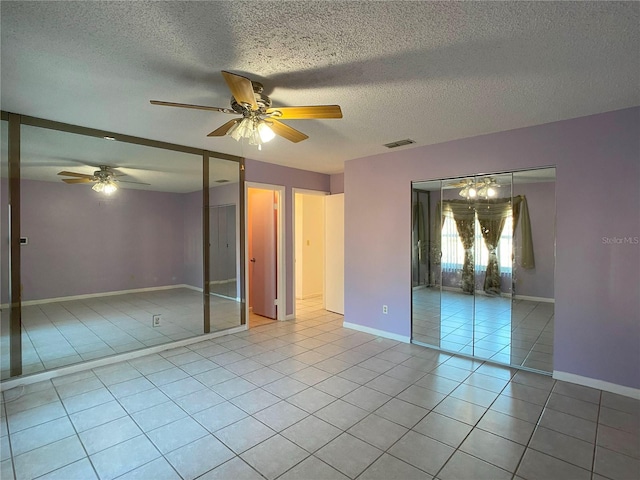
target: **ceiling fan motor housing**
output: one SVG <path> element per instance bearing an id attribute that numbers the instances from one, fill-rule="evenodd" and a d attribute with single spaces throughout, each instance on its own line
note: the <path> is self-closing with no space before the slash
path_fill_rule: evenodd
<path id="1" fill-rule="evenodd" d="M 101 181 L 105 181 L 112 180 L 114 176 L 113 172 L 112 172 L 108 166 L 100 166 L 100 170 L 98 170 L 94 171 L 94 176 L 97 180 Z"/>
<path id="2" fill-rule="evenodd" d="M 264 89 L 263 85 L 259 82 L 252 81 L 254 95 L 258 108 L 255 112 L 260 115 L 265 113 L 268 108 L 270 108 L 272 103 L 270 98 L 262 93 Z M 251 111 L 251 107 L 240 103 L 233 97 L 231 97 L 231 106 L 233 110 L 245 116 L 250 116 Z"/>

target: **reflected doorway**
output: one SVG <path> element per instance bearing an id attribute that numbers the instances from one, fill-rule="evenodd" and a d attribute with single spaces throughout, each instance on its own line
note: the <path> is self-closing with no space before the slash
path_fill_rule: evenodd
<path id="1" fill-rule="evenodd" d="M 235 300 L 239 300 L 238 286 L 236 268 L 237 264 L 236 259 L 237 255 L 236 242 L 237 237 L 236 230 L 236 204 L 208 206 L 209 220 L 210 272 L 209 289 L 211 294 Z"/>

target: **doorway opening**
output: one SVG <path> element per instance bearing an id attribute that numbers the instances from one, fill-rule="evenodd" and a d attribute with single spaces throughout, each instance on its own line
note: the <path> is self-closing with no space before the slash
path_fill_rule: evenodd
<path id="1" fill-rule="evenodd" d="M 246 182 L 245 197 L 247 207 L 246 230 L 246 293 L 249 316 L 248 324 L 250 328 L 276 320 L 284 320 L 286 316 L 285 278 L 284 271 L 284 187 L 265 184 Z"/>
<path id="2" fill-rule="evenodd" d="M 325 268 L 325 198 L 328 192 L 298 189 L 293 189 L 294 209 L 294 299 L 294 313 L 295 317 L 319 306 L 324 307 Z"/>

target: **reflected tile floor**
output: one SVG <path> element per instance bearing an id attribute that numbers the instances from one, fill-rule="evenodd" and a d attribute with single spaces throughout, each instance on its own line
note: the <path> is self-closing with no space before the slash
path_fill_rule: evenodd
<path id="1" fill-rule="evenodd" d="M 23 372 L 28 374 L 147 347 L 166 343 L 203 334 L 203 317 L 202 292 L 187 288 L 170 289 L 47 303 L 22 307 L 23 329 L 22 349 L 23 355 Z M 228 329 L 240 325 L 240 303 L 225 298 L 212 295 L 211 320 L 212 331 Z M 8 336 L 3 336 L 0 344 L 2 353 L 0 357 L 3 379 L 8 377 Z M 153 314 L 161 314 L 161 325 L 153 328 L 152 319 Z"/>
<path id="2" fill-rule="evenodd" d="M 299 308 L 297 321 L 274 322 L 243 332 L 144 357 L 4 392 L 0 421 L 0 478 L 7 479 L 239 479 L 299 480 L 304 479 L 417 479 L 620 480 L 637 479 L 640 471 L 640 401 L 555 380 L 550 377 L 445 354 L 415 345 L 408 345 L 343 328 L 341 316 L 324 311 L 319 302 Z"/>
<path id="3" fill-rule="evenodd" d="M 522 300 L 512 301 L 508 298 L 479 295 L 475 297 L 454 291 L 441 291 L 430 288 L 415 288 L 413 292 L 413 334 L 416 341 L 437 346 L 448 351 L 489 359 L 505 364 L 518 365 L 551 373 L 553 365 L 553 346 L 554 304 Z M 475 325 L 472 321 L 475 309 Z"/>

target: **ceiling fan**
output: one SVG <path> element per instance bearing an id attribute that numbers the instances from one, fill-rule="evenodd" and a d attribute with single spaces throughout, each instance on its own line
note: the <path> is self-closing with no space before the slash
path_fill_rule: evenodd
<path id="1" fill-rule="evenodd" d="M 226 108 L 196 105 L 151 100 L 150 104 L 213 111 L 230 114 L 241 114 L 242 117 L 227 122 L 207 135 L 212 137 L 230 135 L 238 141 L 242 138 L 249 138 L 249 143 L 260 146 L 277 135 L 295 143 L 305 140 L 309 136 L 281 122 L 280 120 L 299 119 L 318 119 L 343 118 L 340 106 L 334 105 L 299 106 L 287 107 L 271 107 L 272 103 L 270 98 L 263 93 L 263 85 L 246 77 L 231 73 L 223 70 L 222 75 L 232 94 L 231 103 L 231 109 Z"/>
<path id="2" fill-rule="evenodd" d="M 112 167 L 104 165 L 100 165 L 96 171 L 92 174 L 86 174 L 77 172 L 63 171 L 59 172 L 57 175 L 73 177 L 75 178 L 63 178 L 62 181 L 69 184 L 86 183 L 95 183 L 92 188 L 95 191 L 110 194 L 119 188 L 118 187 L 117 183 L 127 183 L 145 185 L 151 185 L 143 182 L 130 181 L 115 179 L 117 177 L 126 175 L 117 173 Z"/>

